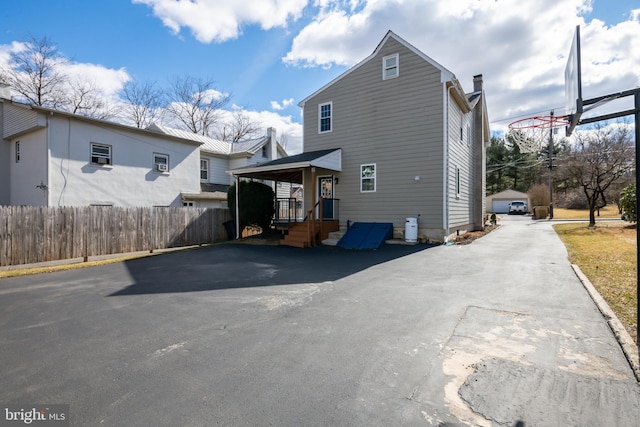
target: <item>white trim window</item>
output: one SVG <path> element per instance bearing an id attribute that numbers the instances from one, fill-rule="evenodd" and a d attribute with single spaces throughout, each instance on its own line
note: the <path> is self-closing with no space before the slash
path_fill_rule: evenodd
<path id="1" fill-rule="evenodd" d="M 109 145 L 95 143 L 91 143 L 91 163 L 97 165 L 112 165 L 112 147 Z"/>
<path id="2" fill-rule="evenodd" d="M 455 168 L 455 196 L 458 200 L 460 198 L 461 190 L 461 176 L 460 169 L 457 165 Z"/>
<path id="3" fill-rule="evenodd" d="M 382 62 L 383 74 L 383 80 L 399 77 L 399 54 L 395 54 L 388 56 L 384 57 Z"/>
<path id="4" fill-rule="evenodd" d="M 209 160 L 207 159 L 201 159 L 200 162 L 200 181 L 207 182 L 208 182 L 209 178 Z"/>
<path id="5" fill-rule="evenodd" d="M 327 102 L 319 105 L 318 111 L 319 119 L 318 125 L 319 133 L 326 133 L 332 131 L 332 102 Z"/>
<path id="6" fill-rule="evenodd" d="M 153 156 L 154 171 L 158 172 L 163 173 L 169 172 L 169 156 L 165 154 L 159 153 L 154 153 Z"/>
<path id="7" fill-rule="evenodd" d="M 15 163 L 19 163 L 20 161 L 20 141 L 16 141 L 15 144 Z"/>
<path id="8" fill-rule="evenodd" d="M 362 192 L 376 192 L 376 166 L 375 162 L 370 164 L 364 164 L 360 165 L 361 171 L 360 175 L 361 179 L 360 190 Z"/>

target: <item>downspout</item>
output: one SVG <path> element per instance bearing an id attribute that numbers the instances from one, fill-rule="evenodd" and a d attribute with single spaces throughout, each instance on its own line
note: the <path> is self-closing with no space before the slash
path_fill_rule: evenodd
<path id="1" fill-rule="evenodd" d="M 46 140 L 47 147 L 46 170 L 47 182 L 46 180 L 47 189 L 45 190 L 46 198 L 46 202 L 45 206 L 50 206 L 51 184 L 50 166 L 51 158 L 51 149 L 50 145 L 51 133 L 51 122 L 50 118 L 53 114 L 53 112 L 49 112 L 51 113 L 46 117 L 47 125 Z"/>

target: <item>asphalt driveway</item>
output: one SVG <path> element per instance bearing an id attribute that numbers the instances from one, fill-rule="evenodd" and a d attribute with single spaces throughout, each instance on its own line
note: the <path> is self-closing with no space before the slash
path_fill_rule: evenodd
<path id="1" fill-rule="evenodd" d="M 91 268 L 0 280 L 0 404 L 54 403 L 69 404 L 72 426 L 218 425 L 282 426 L 427 425 L 512 425 L 519 420 L 529 425 L 634 425 L 640 409 L 638 383 L 608 326 L 570 267 L 563 246 L 548 223 L 519 217 L 503 219 L 503 227 L 467 246 L 386 246 L 376 251 L 352 251 L 326 247 L 307 249 L 262 246 L 226 245 L 169 254 Z"/>

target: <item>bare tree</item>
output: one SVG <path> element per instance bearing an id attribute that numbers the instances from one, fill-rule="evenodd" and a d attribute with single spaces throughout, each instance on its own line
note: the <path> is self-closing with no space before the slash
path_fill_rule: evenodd
<path id="1" fill-rule="evenodd" d="M 124 118 L 131 121 L 139 128 L 145 128 L 155 121 L 161 119 L 164 95 L 162 90 L 156 88 L 155 83 L 139 83 L 134 81 L 130 81 L 125 84 L 122 91 L 122 97 L 125 103 L 124 114 Z"/>
<path id="2" fill-rule="evenodd" d="M 24 44 L 24 49 L 11 53 L 9 66 L 0 68 L 0 80 L 11 87 L 24 101 L 39 106 L 58 108 L 64 104 L 66 87 L 69 79 L 63 70 L 63 66 L 68 63 L 67 59 L 59 55 L 56 45 L 47 37 L 38 39 L 30 35 L 28 40 Z"/>
<path id="3" fill-rule="evenodd" d="M 577 133 L 577 140 L 575 145 L 571 147 L 564 168 L 566 172 L 582 190 L 587 200 L 590 212 L 589 221 L 589 227 L 595 227 L 595 211 L 607 205 L 607 197 L 609 188 L 618 182 L 625 180 L 635 167 L 634 158 L 634 149 L 629 128 L 625 126 L 597 126 L 591 131 Z"/>
<path id="4" fill-rule="evenodd" d="M 233 111 L 230 120 L 220 125 L 215 135 L 218 139 L 232 143 L 235 143 L 243 139 L 257 137 L 261 130 L 261 123 L 252 120 L 244 110 L 238 109 Z"/>
<path id="5" fill-rule="evenodd" d="M 279 140 L 279 144 L 280 144 L 282 148 L 286 150 L 288 142 L 289 136 L 285 131 L 284 133 L 280 134 Z"/>
<path id="6" fill-rule="evenodd" d="M 86 80 L 70 83 L 62 105 L 58 106 L 61 110 L 102 120 L 108 120 L 114 117 L 118 114 L 118 107 L 105 99 L 103 95 L 93 82 Z"/>
<path id="7" fill-rule="evenodd" d="M 220 110 L 229 102 L 230 96 L 217 91 L 212 80 L 189 76 L 181 76 L 173 79 L 168 92 L 168 101 L 167 110 L 179 125 L 196 134 L 211 136 L 215 125 L 219 119 Z"/>

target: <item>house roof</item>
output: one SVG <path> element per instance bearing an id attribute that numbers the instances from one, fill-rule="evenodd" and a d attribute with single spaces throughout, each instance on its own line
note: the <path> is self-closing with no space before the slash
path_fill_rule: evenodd
<path id="1" fill-rule="evenodd" d="M 455 80 L 454 74 L 443 66 L 419 50 L 392 31 L 389 30 L 373 52 L 372 54 L 351 68 L 298 103 L 299 107 L 304 107 L 305 103 L 316 95 L 343 78 L 356 70 L 374 58 L 382 48 L 388 40 L 392 38 L 436 68 L 441 71 L 441 81 L 443 82 Z"/>
<path id="2" fill-rule="evenodd" d="M 263 163 L 256 164 L 228 171 L 227 173 L 242 177 L 278 181 L 297 183 L 302 184 L 302 170 L 309 167 L 316 167 L 334 171 L 341 171 L 342 150 L 338 148 L 306 152 L 300 154 L 278 159 Z"/>
<path id="3" fill-rule="evenodd" d="M 29 109 L 36 112 L 65 117 L 68 117 L 79 121 L 91 123 L 96 126 L 116 128 L 126 130 L 132 132 L 149 135 L 150 133 L 156 134 L 158 133 L 147 129 L 143 129 L 132 126 L 104 120 L 97 119 L 85 116 L 62 111 L 50 108 L 23 103 L 6 99 L 2 99 L 3 102 L 9 102 L 15 106 Z M 163 137 L 184 143 L 200 146 L 202 143 L 192 138 L 186 138 L 178 135 L 166 134 Z M 21 133 L 29 132 L 36 129 L 26 129 Z M 4 135 L 5 138 L 15 136 L 17 135 Z"/>
<path id="4" fill-rule="evenodd" d="M 157 133 L 174 136 L 179 138 L 192 140 L 201 143 L 201 149 L 214 152 L 221 154 L 230 154 L 229 143 L 202 135 L 196 134 L 195 133 L 179 129 L 172 128 L 155 123 L 153 123 L 147 127 L 147 130 Z"/>
<path id="5" fill-rule="evenodd" d="M 201 143 L 201 150 L 211 154 L 226 155 L 253 155 L 260 149 L 270 141 L 270 135 L 264 137 L 242 140 L 237 142 L 231 143 L 206 136 L 193 133 L 188 131 L 177 129 L 154 123 L 150 125 L 147 129 L 168 135 L 176 136 L 181 138 L 190 139 Z M 279 152 L 281 156 L 286 157 L 287 153 L 281 145 L 277 143 Z"/>

